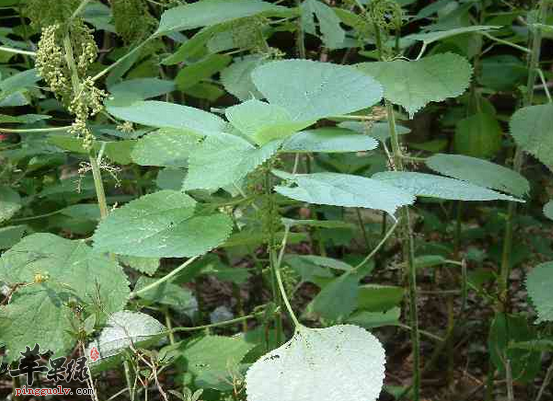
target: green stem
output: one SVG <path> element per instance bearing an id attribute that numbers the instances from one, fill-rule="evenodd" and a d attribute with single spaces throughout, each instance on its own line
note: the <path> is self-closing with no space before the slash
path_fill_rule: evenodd
<path id="1" fill-rule="evenodd" d="M 203 330 L 209 329 L 231 325 L 238 323 L 261 316 L 266 312 L 262 311 L 237 318 L 216 323 L 198 326 L 190 327 L 176 327 L 170 330 L 172 333 L 181 332 L 187 332 Z M 167 331 L 163 333 L 169 333 Z"/>
<path id="2" fill-rule="evenodd" d="M 512 47 L 526 53 L 530 53 L 532 51 L 531 50 L 527 48 L 510 42 L 493 36 L 486 32 L 480 31 L 482 32 L 477 32 L 489 39 L 496 42 L 500 43 L 504 45 Z"/>
<path id="3" fill-rule="evenodd" d="M 68 24 L 74 19 L 83 11 L 86 6 L 90 1 L 91 0 L 82 0 L 78 7 L 77 8 L 73 13 L 70 18 L 68 22 Z"/>
<path id="4" fill-rule="evenodd" d="M 272 192 L 272 183 L 270 170 L 265 173 L 265 196 L 267 197 L 269 218 L 268 216 L 268 226 L 269 236 L 267 245 L 269 257 L 269 262 L 271 274 L 271 290 L 274 302 L 282 310 L 282 300 L 278 290 L 278 282 L 276 264 L 276 253 L 275 249 L 276 245 L 275 240 L 275 228 L 273 222 L 274 208 L 275 210 L 274 198 Z M 275 316 L 276 322 L 276 330 L 277 344 L 281 345 L 282 323 L 282 315 L 279 314 Z"/>
<path id="5" fill-rule="evenodd" d="M 356 271 L 366 264 L 380 249 L 386 242 L 393 233 L 398 225 L 399 221 L 400 220 L 396 220 L 392 227 L 390 229 L 385 235 L 376 247 L 371 251 L 367 257 L 356 266 L 355 266 L 353 270 L 357 270 Z"/>
<path id="6" fill-rule="evenodd" d="M 196 260 L 200 256 L 196 256 L 189 259 L 181 265 L 163 277 L 156 281 L 136 291 L 132 291 L 130 295 L 131 299 L 152 289 L 160 285 L 169 280 L 177 274 Z"/>
<path id="7" fill-rule="evenodd" d="M 125 378 L 126 380 L 129 393 L 129 397 L 130 401 L 134 401 L 135 397 L 135 387 L 132 380 L 132 375 L 129 362 L 127 361 L 128 360 L 124 361 L 124 366 Z"/>
<path id="8" fill-rule="evenodd" d="M 95 188 L 97 196 L 98 205 L 100 210 L 101 219 L 105 219 L 109 212 L 107 204 L 103 182 L 99 165 L 96 159 L 90 153 L 89 158 L 92 169 L 93 176 Z"/>
<path id="9" fill-rule="evenodd" d="M 306 58 L 306 53 L 304 33 L 302 25 L 302 22 L 301 15 L 298 19 L 297 32 L 297 37 L 296 39 L 299 58 L 304 59 Z M 299 9 L 301 6 L 301 0 L 296 0 L 296 7 Z"/>
<path id="10" fill-rule="evenodd" d="M 145 41 L 141 43 L 122 57 L 118 59 L 118 60 L 101 71 L 94 76 L 92 77 L 92 81 L 95 81 L 99 79 L 105 75 L 128 58 L 139 50 L 147 43 L 151 40 L 155 38 L 154 34 L 153 36 L 148 37 Z"/>
<path id="11" fill-rule="evenodd" d="M 280 272 L 280 268 L 283 258 L 285 251 L 286 246 L 290 227 L 286 226 L 281 246 L 281 249 L 275 267 L 275 274 L 280 292 L 285 305 L 288 311 L 290 316 L 293 321 L 296 328 L 301 327 L 301 325 L 294 312 L 290 303 L 284 287 Z"/>
<path id="12" fill-rule="evenodd" d="M 498 309 L 503 312 L 507 298 L 508 284 L 511 266 L 511 254 L 513 243 L 514 217 L 516 212 L 517 203 L 511 202 L 508 207 L 507 220 L 505 228 L 499 285 L 499 298 Z M 540 57 L 542 40 L 541 29 L 537 26 L 532 38 L 532 51 L 529 58 L 528 65 L 529 72 L 524 99 L 523 106 L 528 107 L 532 105 L 534 96 L 534 87 L 538 72 Z M 517 145 L 515 152 L 513 164 L 513 169 L 520 174 L 524 159 L 523 150 Z M 549 5 L 549 0 L 541 0 L 538 13 L 537 22 L 540 23 L 546 20 L 547 13 Z"/>
<path id="13" fill-rule="evenodd" d="M 420 397 L 420 383 L 421 379 L 420 364 L 420 339 L 418 315 L 417 290 L 417 276 L 416 267 L 414 261 L 414 240 L 412 230 L 410 211 L 408 207 L 401 208 L 402 218 L 402 226 L 404 238 L 403 245 L 403 257 L 406 262 L 408 279 L 409 293 L 410 324 L 412 329 L 411 333 L 413 350 L 413 401 L 419 401 Z M 396 126 L 395 116 L 392 104 L 387 99 L 385 102 L 388 118 L 395 169 L 399 171 L 404 171 L 403 158 Z"/>
<path id="14" fill-rule="evenodd" d="M 40 133 L 57 132 L 66 131 L 70 128 L 72 128 L 70 126 L 66 126 L 64 127 L 40 128 L 26 129 L 14 129 L 0 128 L 0 133 L 14 133 L 18 134 L 35 133 Z"/>
<path id="15" fill-rule="evenodd" d="M 4 46 L 0 46 L 0 51 L 2 51 L 10 53 L 25 55 L 29 56 L 36 57 L 36 52 L 22 50 L 8 47 Z"/>

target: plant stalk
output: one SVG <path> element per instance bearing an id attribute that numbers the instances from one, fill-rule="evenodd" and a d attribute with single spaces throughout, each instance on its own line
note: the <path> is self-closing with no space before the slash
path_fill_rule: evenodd
<path id="1" fill-rule="evenodd" d="M 409 292 L 410 325 L 412 329 L 411 334 L 413 353 L 413 401 L 419 401 L 420 397 L 420 384 L 421 380 L 420 363 L 420 339 L 418 315 L 417 294 L 417 280 L 416 267 L 414 261 L 414 240 L 412 231 L 411 216 L 408 206 L 401 207 L 401 224 L 404 236 L 403 247 L 403 256 L 407 269 Z M 397 171 L 403 171 L 404 167 L 399 138 L 396 127 L 395 117 L 393 107 L 390 101 L 386 100 L 385 102 L 391 138 L 394 167 Z"/>
<path id="2" fill-rule="evenodd" d="M 514 217 L 516 213 L 517 204 L 514 202 L 509 203 L 503 245 L 501 266 L 499 284 L 499 292 L 500 302 L 497 307 L 502 311 L 504 311 L 507 298 L 508 284 L 511 266 L 511 254 L 513 243 Z M 534 97 L 534 87 L 538 72 L 540 58 L 542 39 L 541 28 L 536 26 L 532 37 L 531 52 L 528 63 L 529 74 L 523 103 L 523 107 L 527 107 L 532 105 Z M 520 174 L 524 159 L 524 155 L 521 148 L 516 146 L 513 164 L 513 169 Z M 538 13 L 537 22 L 541 23 L 546 20 L 549 4 L 549 0 L 541 0 Z"/>
<path id="3" fill-rule="evenodd" d="M 163 277 L 156 281 L 136 291 L 132 291 L 130 294 L 131 299 L 152 289 L 160 285 L 169 280 L 181 271 L 192 263 L 200 257 L 196 256 L 189 259 L 181 265 Z"/>

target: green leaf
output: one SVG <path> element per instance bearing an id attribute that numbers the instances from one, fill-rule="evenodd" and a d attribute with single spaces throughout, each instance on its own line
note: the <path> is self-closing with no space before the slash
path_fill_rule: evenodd
<path id="1" fill-rule="evenodd" d="M 453 53 L 445 53 L 428 57 L 415 61 L 396 60 L 389 62 L 379 62 L 363 63 L 358 65 L 360 70 L 373 77 L 384 86 L 384 97 L 394 103 L 403 106 L 412 118 L 415 113 L 431 102 L 438 102 L 461 95 L 468 87 L 472 73 L 472 68 L 466 59 Z"/>
<path id="2" fill-rule="evenodd" d="M 4 362 L 9 362 L 20 358 L 19 352 L 25 351 L 25 346 L 31 346 L 38 342 L 43 352 L 48 349 L 54 353 L 54 357 L 65 355 L 71 351 L 75 342 L 70 332 L 72 328 L 71 321 L 72 311 L 66 304 L 69 297 L 73 294 L 58 284 L 46 282 L 39 285 L 26 286 L 17 291 L 8 305 L 0 308 L 0 331 L 2 335 L 0 342 L 6 347 L 7 353 Z"/>
<path id="3" fill-rule="evenodd" d="M 195 301 L 195 299 L 192 293 L 188 288 L 177 285 L 170 282 L 164 282 L 156 287 L 144 292 L 139 293 L 138 296 L 143 299 L 153 302 L 171 306 L 176 310 L 181 312 L 186 309 L 190 309 Z M 135 292 L 159 280 L 158 278 L 151 278 L 142 276 L 138 280 L 134 289 Z"/>
<path id="4" fill-rule="evenodd" d="M 109 216 L 101 222 L 93 236 L 95 249 L 100 252 L 110 252 L 123 255 L 149 257 L 191 257 L 201 255 L 220 245 L 229 236 L 232 229 L 232 221 L 227 215 L 218 213 L 206 216 L 194 216 L 196 202 L 186 194 L 175 191 L 163 190 L 158 192 L 143 196 L 111 212 Z"/>
<path id="5" fill-rule="evenodd" d="M 26 229 L 26 225 L 18 225 L 14 226 L 9 226 L 0 228 L 0 250 L 7 249 L 14 245 L 20 240 L 24 233 Z"/>
<path id="6" fill-rule="evenodd" d="M 516 196 L 521 197 L 528 193 L 530 189 L 529 183 L 523 176 L 516 172 L 500 165 L 495 164 L 488 161 L 467 156 L 446 154 L 436 154 L 427 159 L 426 164 L 428 167 L 441 174 L 455 178 L 467 181 L 476 185 L 509 193 Z"/>
<path id="7" fill-rule="evenodd" d="M 238 365 L 244 357 L 254 346 L 254 344 L 248 343 L 242 338 L 237 338 L 209 335 L 187 342 L 181 354 L 187 362 L 187 370 L 195 376 L 195 382 L 197 386 L 204 388 L 226 389 L 229 385 L 224 382 L 229 376 L 231 372 L 236 371 Z"/>
<path id="8" fill-rule="evenodd" d="M 362 328 L 352 325 L 338 325 L 327 328 L 315 329 L 299 326 L 292 339 L 280 347 L 266 354 L 251 366 L 246 375 L 246 393 L 249 401 L 292 401 L 305 400 L 328 401 L 344 400 L 351 401 L 374 401 L 379 397 L 385 374 L 385 350 L 377 338 Z"/>
<path id="9" fill-rule="evenodd" d="M 424 255 L 420 256 L 417 256 L 414 260 L 414 264 L 417 269 L 432 267 L 443 265 L 448 260 L 444 257 L 439 255 Z"/>
<path id="10" fill-rule="evenodd" d="M 35 274 L 42 274 L 54 282 L 61 283 L 76 294 L 84 302 L 91 304 L 97 297 L 99 287 L 99 294 L 105 311 L 109 313 L 121 310 L 125 305 L 130 292 L 127 279 L 117 263 L 105 255 L 96 253 L 82 240 L 68 240 L 52 234 L 38 233 L 26 237 L 0 257 L 0 280 L 9 284 L 28 283 L 34 282 Z"/>
<path id="11" fill-rule="evenodd" d="M 416 34 L 409 35 L 404 38 L 405 39 L 422 41 L 426 46 L 434 42 L 451 37 L 463 34 L 477 32 L 483 32 L 498 29 L 502 26 L 480 25 L 473 25 L 471 26 L 451 29 L 443 31 L 435 31 Z"/>
<path id="12" fill-rule="evenodd" d="M 364 328 L 369 329 L 386 326 L 391 326 L 399 324 L 399 321 L 401 313 L 401 310 L 398 306 L 383 312 L 378 312 L 360 311 L 353 314 L 347 319 L 347 323 L 355 324 Z"/>
<path id="13" fill-rule="evenodd" d="M 9 96 L 14 94 L 26 88 L 34 86 L 35 83 L 41 80 L 41 78 L 36 69 L 28 69 L 28 70 L 14 74 L 0 81 L 0 101 L 6 100 Z"/>
<path id="14" fill-rule="evenodd" d="M 382 94 L 382 89 L 379 83 L 352 67 L 306 60 L 282 60 L 268 63 L 256 68 L 252 73 L 253 82 L 270 103 L 280 106 L 288 110 L 294 121 L 314 121 L 322 118 L 350 113 L 369 107 L 381 100 Z"/>
<path id="15" fill-rule="evenodd" d="M 544 205 L 543 212 L 545 216 L 551 220 L 553 220 L 553 200 L 551 200 L 546 204 Z"/>
<path id="16" fill-rule="evenodd" d="M 141 101 L 125 106 L 120 106 L 112 105 L 107 101 L 106 108 L 109 113 L 120 119 L 144 125 L 161 128 L 172 128 L 191 131 L 199 134 L 206 135 L 223 131 L 226 124 L 222 119 L 215 115 L 202 110 L 186 106 L 170 103 L 158 101 Z"/>
<path id="17" fill-rule="evenodd" d="M 378 180 L 406 191 L 416 196 L 431 197 L 449 200 L 478 201 L 506 200 L 510 201 L 523 202 L 522 200 L 485 188 L 480 187 L 465 181 L 429 174 L 413 172 L 382 172 L 374 175 L 373 179 Z"/>
<path id="18" fill-rule="evenodd" d="M 220 79 L 225 89 L 225 90 L 242 101 L 253 98 L 261 98 L 262 96 L 252 81 L 251 74 L 254 69 L 263 64 L 266 63 L 266 59 L 260 56 L 252 55 L 241 58 L 235 58 L 232 64 L 220 72 Z"/>
<path id="19" fill-rule="evenodd" d="M 548 321 L 553 321 L 553 298 L 551 295 L 551 290 L 553 287 L 553 262 L 546 262 L 534 267 L 528 274 L 526 281 L 526 287 L 528 291 L 528 294 L 532 301 L 532 302 L 538 313 L 537 323 Z"/>
<path id="20" fill-rule="evenodd" d="M 132 347 L 135 349 L 142 348 L 147 348 L 158 343 L 164 332 L 166 330 L 164 326 L 151 316 L 139 312 L 121 311 L 110 316 L 104 328 L 101 332 L 98 338 L 88 344 L 86 354 L 90 356 L 90 352 L 94 346 L 99 353 L 99 359 L 94 362 L 89 358 L 88 363 L 90 369 L 94 372 L 99 372 L 105 370 L 114 365 L 118 365 L 122 353 Z"/>
<path id="21" fill-rule="evenodd" d="M 75 205 L 71 205 L 63 209 L 61 212 L 63 215 L 68 216 L 72 218 L 79 219 L 94 221 L 99 221 L 101 217 L 99 208 L 97 204 L 77 204 Z"/>
<path id="22" fill-rule="evenodd" d="M 181 68 L 175 79 L 175 82 L 180 91 L 190 88 L 201 81 L 210 77 L 224 68 L 233 60 L 229 55 L 212 54 L 197 63 L 191 64 Z"/>
<path id="23" fill-rule="evenodd" d="M 136 143 L 134 140 L 123 140 L 119 141 L 113 141 L 98 143 L 99 142 L 94 143 L 93 147 L 98 153 L 103 147 L 105 156 L 115 163 L 126 165 L 132 162 L 130 155 L 133 148 Z M 65 135 L 56 134 L 48 135 L 48 142 L 60 148 L 71 152 L 83 154 L 88 154 L 89 151 L 84 147 L 84 139 Z"/>
<path id="24" fill-rule="evenodd" d="M 502 130 L 496 118 L 489 114 L 483 113 L 478 113 L 461 120 L 457 123 L 456 128 L 454 142 L 456 151 L 469 156 L 487 158 L 495 156 L 501 148 L 502 144 Z"/>
<path id="25" fill-rule="evenodd" d="M 123 81 L 110 87 L 109 90 L 113 98 L 112 103 L 118 105 L 130 104 L 134 102 L 160 96 L 171 92 L 176 89 L 174 82 L 167 80 L 161 80 L 157 78 L 140 78 Z"/>
<path id="26" fill-rule="evenodd" d="M 0 260 L 0 280 L 10 285 L 25 283 L 33 283 L 19 288 L 8 306 L 0 310 L 0 331 L 12 358 L 27 345 L 40 341 L 41 346 L 52 351 L 57 355 L 63 355 L 73 347 L 75 339 L 68 333 L 74 329 L 71 320 L 76 316 L 68 304 L 73 299 L 83 307 L 86 313 L 96 313 L 99 304 L 105 313 L 111 313 L 122 309 L 126 303 L 130 292 L 127 279 L 118 264 L 107 256 L 95 253 L 81 240 L 72 241 L 50 234 L 34 234 L 26 237 L 4 254 Z M 34 284 L 36 274 L 44 276 L 43 282 Z"/>
<path id="27" fill-rule="evenodd" d="M 317 27 L 315 23 L 315 17 L 317 18 L 320 32 L 321 32 L 322 40 L 328 49 L 335 49 L 340 48 L 344 41 L 345 37 L 345 31 L 341 28 L 340 23 L 341 21 L 332 8 L 328 6 L 324 3 L 318 0 L 307 0 L 300 4 L 302 28 L 305 32 L 318 37 Z"/>
<path id="28" fill-rule="evenodd" d="M 199 147 L 189 157 L 189 171 L 183 186 L 183 190 L 201 189 L 214 190 L 229 185 L 236 184 L 247 175 L 275 154 L 281 145 L 281 141 L 273 141 L 260 148 L 256 148 L 245 140 L 237 136 L 228 134 L 220 134 L 216 136 L 211 136 L 205 139 Z"/>
<path id="29" fill-rule="evenodd" d="M 147 166 L 159 166 L 186 167 L 188 163 L 187 159 L 191 153 L 197 149 L 201 136 L 191 131 L 171 128 L 164 128 L 146 135 L 139 139 L 132 151 L 131 156 L 134 162 L 140 165 Z"/>
<path id="30" fill-rule="evenodd" d="M 404 289 L 400 287 L 384 285 L 367 284 L 359 287 L 357 303 L 358 309 L 373 312 L 383 312 L 398 306 L 402 301 L 404 294 Z"/>
<path id="31" fill-rule="evenodd" d="M 527 382 L 531 381 L 539 373 L 541 365 L 541 353 L 535 350 L 531 351 L 509 347 L 509 343 L 537 340 L 535 333 L 528 325 L 526 317 L 521 315 L 511 315 L 499 313 L 495 317 L 491 325 L 488 340 L 488 349 L 490 354 L 490 358 L 495 366 L 501 373 L 505 374 L 505 362 L 506 357 L 510 361 L 512 378 L 514 381 Z"/>
<path id="32" fill-rule="evenodd" d="M 314 255 L 294 255 L 294 258 L 302 261 L 307 263 L 322 267 L 334 269 L 340 271 L 350 271 L 354 268 L 347 263 L 336 259 Z"/>
<path id="33" fill-rule="evenodd" d="M 549 168 L 553 170 L 553 137 L 551 134 L 553 131 L 553 104 L 550 103 L 541 105 L 525 107 L 517 111 L 512 117 L 510 123 L 510 132 L 518 146 L 519 146 L 526 152 L 530 153 Z"/>
<path id="34" fill-rule="evenodd" d="M 373 150 L 377 148 L 378 142 L 370 136 L 359 134 L 347 129 L 337 128 L 319 128 L 319 129 L 305 130 L 297 133 L 284 142 L 282 149 L 285 152 L 296 152 L 300 153 L 315 152 L 325 152 L 329 153 L 336 152 L 355 152 Z"/>
<path id="35" fill-rule="evenodd" d="M 323 318 L 332 321 L 342 321 L 346 319 L 357 306 L 358 284 L 358 279 L 354 275 L 348 274 L 343 274 L 325 286 L 321 291 L 311 302 L 306 309 L 305 314 L 311 318 Z"/>
<path id="36" fill-rule="evenodd" d="M 414 197 L 408 193 L 380 181 L 358 176 L 344 174 L 330 173 L 300 174 L 289 174 L 281 171 L 273 170 L 274 174 L 295 186 L 276 186 L 275 190 L 279 193 L 290 198 L 309 203 L 349 207 L 361 207 L 386 211 L 392 216 L 397 208 L 414 202 Z"/>
<path id="37" fill-rule="evenodd" d="M 200 82 L 191 87 L 184 89 L 183 92 L 185 94 L 198 99 L 204 99 L 210 102 L 214 102 L 226 93 L 218 86 L 214 84 L 207 82 Z"/>
<path id="38" fill-rule="evenodd" d="M 136 270 L 146 274 L 151 275 L 156 272 L 160 265 L 160 258 L 152 258 L 129 256 L 119 255 L 118 258 L 120 262 Z"/>
<path id="39" fill-rule="evenodd" d="M 0 186 L 0 222 L 8 220 L 16 213 L 21 209 L 21 199 L 18 193 L 13 190 L 7 186 Z"/>
<path id="40" fill-rule="evenodd" d="M 525 62 L 518 57 L 510 54 L 501 54 L 484 58 L 481 62 L 481 73 L 478 79 L 479 83 L 484 86 L 499 91 L 511 91 L 515 89 L 517 85 L 527 76 L 528 70 Z"/>
<path id="41" fill-rule="evenodd" d="M 280 13 L 288 10 L 284 7 L 278 6 L 258 0 L 203 0 L 198 2 L 169 9 L 162 14 L 159 27 L 155 35 L 161 35 L 170 33 L 176 31 L 180 31 L 215 25 L 230 21 L 263 13 Z"/>
<path id="42" fill-rule="evenodd" d="M 159 171 L 156 180 L 156 184 L 159 189 L 168 189 L 178 191 L 182 189 L 183 182 L 186 176 L 186 171 L 182 169 L 172 168 L 164 168 Z"/>
<path id="43" fill-rule="evenodd" d="M 304 128 L 314 123 L 316 121 L 294 121 L 288 111 L 282 107 L 264 102 L 255 99 L 251 99 L 238 105 L 227 108 L 225 114 L 231 124 L 246 136 L 259 145 L 263 145 L 275 139 L 283 139 Z"/>

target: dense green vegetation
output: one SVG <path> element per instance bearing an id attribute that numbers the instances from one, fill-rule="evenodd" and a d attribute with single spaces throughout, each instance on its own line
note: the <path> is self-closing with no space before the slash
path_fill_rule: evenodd
<path id="1" fill-rule="evenodd" d="M 86 357 L 91 375 L 87 380 L 63 382 L 65 386 L 94 388 L 93 400 L 277 401 L 472 400 L 553 400 L 553 261 L 553 184 L 553 102 L 552 1 L 464 0 L 196 0 L 0 0 L 0 323 L 0 396 L 29 400 L 17 389 L 55 387 L 49 373 L 35 373 L 32 387 L 22 374 L 21 352 L 40 345 L 43 366 Z"/>

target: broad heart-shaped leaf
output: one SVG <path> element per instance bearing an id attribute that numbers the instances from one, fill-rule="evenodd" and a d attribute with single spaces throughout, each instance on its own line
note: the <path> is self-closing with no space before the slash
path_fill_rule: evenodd
<path id="1" fill-rule="evenodd" d="M 538 313 L 537 323 L 548 321 L 553 321 L 553 298 L 551 295 L 551 290 L 553 287 L 553 262 L 546 262 L 534 267 L 528 274 L 526 281 L 526 287 L 528 291 L 528 294 L 532 301 L 532 302 Z"/>
<path id="2" fill-rule="evenodd" d="M 41 347 L 41 352 L 52 351 L 55 356 L 66 355 L 74 345 L 75 341 L 70 332 L 72 325 L 71 317 L 73 312 L 67 305 L 68 300 L 75 295 L 71 292 L 57 283 L 46 282 L 39 285 L 26 286 L 16 292 L 7 306 L 0 306 L 0 344 L 4 343 L 7 353 L 5 362 L 13 361 L 21 357 L 20 352 L 25 351 L 26 346 L 32 346 L 37 342 Z"/>
<path id="3" fill-rule="evenodd" d="M 416 196 L 427 197 L 432 197 L 449 200 L 478 201 L 507 200 L 510 201 L 525 202 L 521 200 L 489 189 L 480 187 L 465 181 L 429 174 L 414 172 L 404 172 L 390 171 L 375 174 L 372 178 L 383 182 L 401 189 Z"/>
<path id="4" fill-rule="evenodd" d="M 436 154 L 427 159 L 426 164 L 428 167 L 441 174 L 466 181 L 484 187 L 498 190 L 509 193 L 516 196 L 521 197 L 528 193 L 530 187 L 528 181 L 523 176 L 516 172 L 500 165 L 484 160 L 468 156 L 447 154 Z"/>
<path id="5" fill-rule="evenodd" d="M 239 364 L 245 356 L 254 346 L 254 344 L 248 343 L 242 338 L 237 338 L 209 335 L 188 342 L 184 345 L 178 347 L 183 348 L 182 355 L 187 363 L 187 370 L 195 376 L 195 384 L 200 387 L 205 388 L 213 388 L 223 390 L 228 390 L 229 385 L 226 379 L 229 377 L 230 373 L 237 370 Z"/>
<path id="6" fill-rule="evenodd" d="M 2 336 L 12 356 L 28 345 L 39 342 L 42 347 L 49 349 L 59 355 L 69 350 L 74 345 L 74 340 L 66 331 L 73 330 L 70 321 L 75 314 L 67 304 L 73 299 L 91 313 L 96 311 L 94 305 L 100 303 L 104 312 L 111 313 L 122 309 L 126 303 L 130 292 L 127 279 L 118 264 L 107 256 L 95 253 L 81 240 L 72 241 L 50 234 L 34 234 L 26 237 L 4 254 L 0 260 L 0 280 L 10 285 L 21 283 L 32 283 L 17 290 L 14 297 L 8 306 L 0 312 L 0 325 Z M 46 278 L 43 283 L 33 283 L 36 274 L 40 274 Z M 1 318 L 2 313 L 7 319 Z"/>
<path id="7" fill-rule="evenodd" d="M 131 156 L 134 162 L 140 165 L 147 166 L 157 166 L 186 167 L 189 154 L 196 150 L 199 142 L 202 136 L 190 131 L 171 128 L 164 128 L 146 135 L 139 139 L 132 151 Z"/>
<path id="8" fill-rule="evenodd" d="M 262 56 L 251 55 L 241 58 L 235 58 L 232 64 L 225 69 L 220 74 L 220 80 L 226 91 L 238 98 L 239 100 L 244 101 L 253 97 L 258 98 L 262 97 L 261 93 L 258 91 L 251 78 L 251 73 L 254 69 L 267 62 Z"/>
<path id="9" fill-rule="evenodd" d="M 468 87 L 472 73 L 472 68 L 466 59 L 453 53 L 444 53 L 414 61 L 397 60 L 389 62 L 374 62 L 358 64 L 358 68 L 365 73 L 373 77 L 384 86 L 384 97 L 394 103 L 403 106 L 412 118 L 415 113 L 430 102 L 438 102 L 461 95 Z"/>
<path id="10" fill-rule="evenodd" d="M 512 116 L 510 123 L 510 132 L 518 146 L 534 156 L 553 171 L 553 104 L 549 103 L 543 105 L 531 106 L 520 109 Z"/>
<path id="11" fill-rule="evenodd" d="M 380 181 L 358 176 L 345 174 L 329 173 L 299 174 L 290 174 L 282 171 L 272 170 L 275 175 L 296 186 L 276 186 L 275 190 L 279 193 L 290 198 L 309 203 L 349 207 L 361 207 L 386 211 L 392 216 L 397 208 L 401 206 L 412 204 L 416 198 L 408 192 Z"/>
<path id="12" fill-rule="evenodd" d="M 487 158 L 495 156 L 501 150 L 502 144 L 502 130 L 500 124 L 494 116 L 484 113 L 477 113 L 459 121 L 456 126 L 455 137 L 454 141 L 455 145 L 455 150 L 460 153 L 470 156 Z"/>
<path id="13" fill-rule="evenodd" d="M 252 80 L 259 90 L 269 102 L 287 109 L 294 121 L 315 121 L 322 118 L 350 113 L 369 107 L 380 101 L 382 97 L 382 87 L 378 82 L 352 67 L 306 60 L 282 60 L 268 63 L 256 68 L 252 73 Z"/>
<path id="14" fill-rule="evenodd" d="M 251 366 L 246 375 L 246 389 L 248 401 L 375 401 L 379 396 L 383 383 L 385 367 L 385 351 L 377 338 L 360 327 L 352 325 L 338 325 L 327 328 L 319 329 L 311 329 L 301 326 L 289 342 L 263 356 Z"/>
<path id="15" fill-rule="evenodd" d="M 98 338 L 88 344 L 86 352 L 89 368 L 94 372 L 105 370 L 117 363 L 118 359 L 122 352 L 128 349 L 132 346 L 136 349 L 143 348 L 157 344 L 165 331 L 165 327 L 151 316 L 139 312 L 121 311 L 110 316 L 104 328 L 101 332 Z M 93 362 L 90 358 L 91 351 L 94 346 L 99 354 L 99 359 Z"/>
<path id="16" fill-rule="evenodd" d="M 316 121 L 294 121 L 287 110 L 280 106 L 253 99 L 251 99 L 238 105 L 227 108 L 225 114 L 231 124 L 246 136 L 250 138 L 258 145 L 263 145 L 273 140 L 279 139 L 283 139 L 304 128 L 314 123 Z"/>
<path id="17" fill-rule="evenodd" d="M 338 127 L 349 129 L 376 139 L 381 142 L 386 142 L 391 136 L 388 122 L 375 122 L 371 124 L 367 124 L 362 122 L 354 121 L 346 121 L 338 124 Z M 412 131 L 410 129 L 401 125 L 396 124 L 396 133 L 399 135 L 404 135 L 409 133 Z"/>
<path id="18" fill-rule="evenodd" d="M 220 135 L 207 137 L 202 143 L 189 157 L 189 170 L 183 186 L 183 190 L 201 189 L 214 190 L 229 185 L 235 184 L 275 154 L 281 145 L 281 141 L 273 141 L 260 148 L 255 147 L 242 138 L 229 134 L 218 134 Z"/>
<path id="19" fill-rule="evenodd" d="M 105 311 L 109 313 L 120 310 L 124 307 L 130 292 L 127 279 L 118 264 L 107 256 L 96 253 L 82 240 L 68 240 L 52 234 L 38 233 L 26 237 L 0 257 L 0 281 L 13 285 L 19 283 L 33 283 L 36 274 L 42 274 L 54 282 L 61 283 L 81 299 L 88 304 L 92 304 L 98 295 L 97 288 Z"/>
<path id="20" fill-rule="evenodd" d="M 320 31 L 322 35 L 322 39 L 326 47 L 330 49 L 334 49 L 338 48 L 343 44 L 345 37 L 345 32 L 340 25 L 340 19 L 331 7 L 327 6 L 324 2 L 317 0 L 307 0 L 300 4 L 301 16 L 301 21 L 304 31 L 312 35 L 318 36 L 317 29 L 315 22 L 315 17 L 317 18 Z"/>
<path id="21" fill-rule="evenodd" d="M 544 205 L 543 212 L 545 216 L 551 220 L 553 220 L 553 200 L 551 200 L 546 204 Z"/>
<path id="22" fill-rule="evenodd" d="M 21 199 L 18 193 L 13 190 L 7 186 L 0 186 L 0 222 L 8 220 L 21 208 Z"/>
<path id="23" fill-rule="evenodd" d="M 313 152 L 319 152 L 334 153 L 366 151 L 376 149 L 378 145 L 378 141 L 367 135 L 360 134 L 350 130 L 341 128 L 320 128 L 318 129 L 306 130 L 297 133 L 284 142 L 282 149 L 285 152 L 296 152 L 300 153 Z"/>
<path id="24" fill-rule="evenodd" d="M 192 131 L 203 135 L 207 135 L 223 131 L 226 125 L 222 119 L 215 115 L 202 110 L 191 107 L 166 102 L 156 101 L 140 101 L 127 105 L 119 106 L 108 101 L 106 105 L 107 112 L 120 119 L 148 126 L 163 128 L 173 128 Z"/>
<path id="25" fill-rule="evenodd" d="M 180 31 L 194 29 L 202 27 L 211 26 L 241 18 L 247 17 L 262 13 L 279 13 L 288 12 L 287 8 L 275 5 L 258 0 L 203 0 L 195 3 L 185 5 L 169 9 L 162 14 L 159 26 L 156 34 L 159 35 L 167 34 L 176 31 Z"/>
<path id="26" fill-rule="evenodd" d="M 196 202 L 189 196 L 180 192 L 168 190 L 152 193 L 130 202 L 122 207 L 113 211 L 108 217 L 101 222 L 93 236 L 95 249 L 100 252 L 110 252 L 123 255 L 149 257 L 191 257 L 200 255 L 209 251 L 224 242 L 232 230 L 232 221 L 227 215 L 218 213 L 211 215 L 202 215 L 194 216 Z"/>

